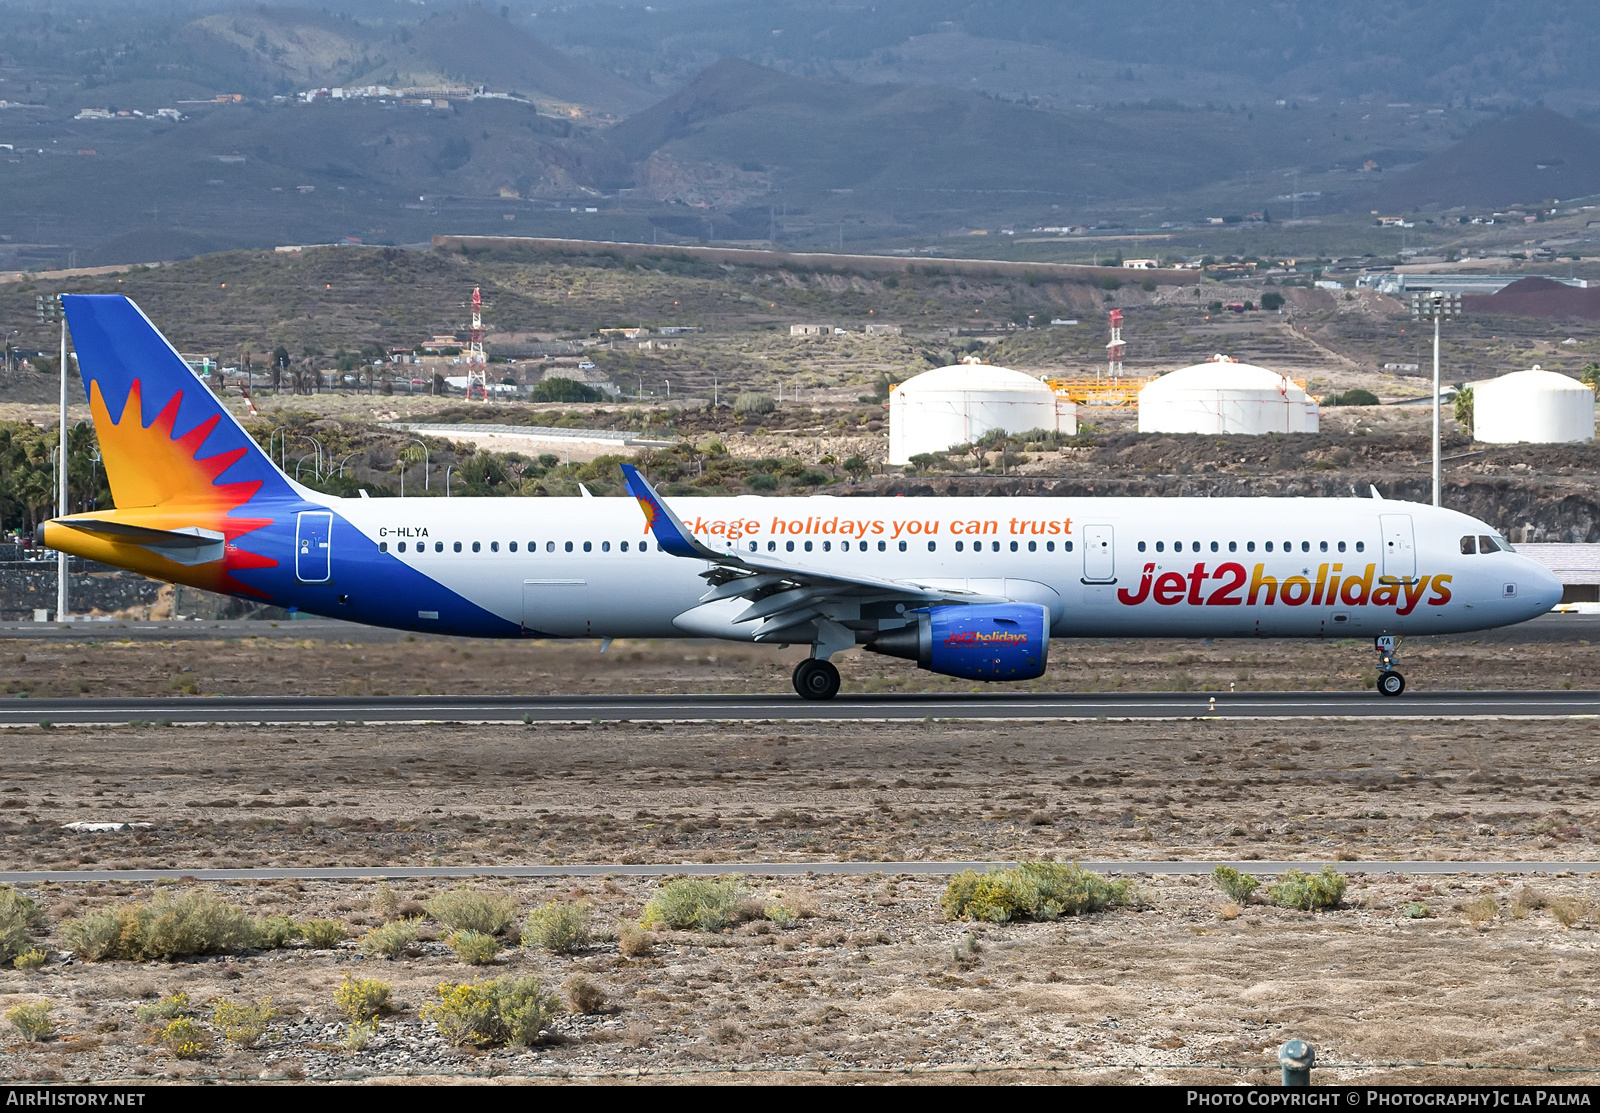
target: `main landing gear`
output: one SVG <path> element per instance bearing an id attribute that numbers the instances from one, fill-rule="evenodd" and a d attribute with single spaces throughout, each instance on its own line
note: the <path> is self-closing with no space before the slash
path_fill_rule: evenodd
<path id="1" fill-rule="evenodd" d="M 1396 697 L 1404 692 L 1406 685 L 1404 677 L 1395 667 L 1397 656 L 1396 652 L 1398 640 L 1394 635 L 1380 635 L 1373 640 L 1379 657 L 1377 684 L 1377 689 L 1380 694 L 1387 697 Z"/>
<path id="2" fill-rule="evenodd" d="M 802 698 L 821 701 L 832 699 L 840 690 L 841 680 L 837 668 L 827 660 L 808 658 L 796 665 L 793 674 L 793 684 L 796 691 Z"/>

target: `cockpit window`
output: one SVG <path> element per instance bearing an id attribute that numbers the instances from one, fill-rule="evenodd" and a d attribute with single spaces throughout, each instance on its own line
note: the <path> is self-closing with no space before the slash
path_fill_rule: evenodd
<path id="1" fill-rule="evenodd" d="M 1492 553 L 1500 550 L 1500 546 L 1496 542 L 1494 537 L 1487 535 L 1480 535 L 1478 539 L 1480 551 L 1483 553 Z"/>
<path id="2" fill-rule="evenodd" d="M 1477 553 L 1477 547 L 1475 538 L 1471 535 L 1467 535 L 1460 538 L 1460 550 L 1463 555 L 1471 555 Z"/>

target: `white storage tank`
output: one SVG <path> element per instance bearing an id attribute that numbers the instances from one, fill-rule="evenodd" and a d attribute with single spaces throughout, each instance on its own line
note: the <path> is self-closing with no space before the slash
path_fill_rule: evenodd
<path id="1" fill-rule="evenodd" d="M 1473 384 L 1473 431 L 1475 440 L 1487 443 L 1561 443 L 1593 440 L 1595 432 L 1595 391 L 1585 383 L 1535 365 L 1532 369 Z"/>
<path id="2" fill-rule="evenodd" d="M 906 465 L 914 455 L 945 451 L 956 445 L 972 443 L 994 430 L 1020 434 L 1038 429 L 1068 433 L 1077 432 L 1076 404 L 1058 397 L 1048 385 L 1033 376 L 1007 368 L 973 362 L 938 368 L 913 377 L 890 392 L 890 438 L 888 463 Z"/>
<path id="3" fill-rule="evenodd" d="M 1206 362 L 1179 369 L 1148 382 L 1139 393 L 1138 431 L 1172 433 L 1230 433 L 1247 434 L 1318 432 L 1319 410 L 1316 401 L 1284 374 L 1219 355 Z"/>

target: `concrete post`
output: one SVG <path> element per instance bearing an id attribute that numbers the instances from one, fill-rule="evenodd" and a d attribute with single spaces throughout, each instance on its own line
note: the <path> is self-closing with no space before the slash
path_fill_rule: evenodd
<path id="1" fill-rule="evenodd" d="M 1279 1050 L 1279 1061 L 1282 1068 L 1282 1085 L 1286 1087 L 1309 1087 L 1311 1071 L 1315 1061 L 1315 1051 L 1312 1045 L 1303 1040 L 1295 1039 L 1284 1043 Z"/>

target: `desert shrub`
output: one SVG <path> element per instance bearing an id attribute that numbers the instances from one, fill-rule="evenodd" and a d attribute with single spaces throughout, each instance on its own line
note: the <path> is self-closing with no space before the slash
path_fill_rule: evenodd
<path id="1" fill-rule="evenodd" d="M 186 993 L 180 992 L 160 999 L 149 1004 L 140 1006 L 136 1010 L 136 1018 L 143 1023 L 153 1023 L 159 1020 L 170 1020 L 184 1015 L 190 1011 L 191 1003 Z"/>
<path id="2" fill-rule="evenodd" d="M 1274 311 L 1281 309 L 1285 302 L 1285 298 L 1282 294 L 1271 291 L 1263 293 L 1260 303 L 1263 310 Z"/>
<path id="3" fill-rule="evenodd" d="M 780 927 L 788 927 L 797 921 L 797 912 L 782 903 L 773 903 L 765 906 L 762 911 L 762 918 Z"/>
<path id="4" fill-rule="evenodd" d="M 196 1021 L 185 1016 L 172 1020 L 157 1030 L 154 1041 L 164 1047 L 178 1059 L 194 1059 L 202 1057 L 212 1048 L 214 1041 L 209 1031 Z"/>
<path id="5" fill-rule="evenodd" d="M 336 1005 L 353 1024 L 371 1021 L 389 1010 L 392 985 L 378 980 L 355 978 L 347 974 L 344 981 L 335 992 L 334 999 Z"/>
<path id="6" fill-rule="evenodd" d="M 302 933 L 300 926 L 288 916 L 279 914 L 257 919 L 255 925 L 254 947 L 264 950 L 272 950 L 284 948 L 293 940 L 300 937 Z"/>
<path id="7" fill-rule="evenodd" d="M 648 957 L 653 953 L 654 936 L 636 924 L 622 923 L 618 929 L 618 949 L 622 956 L 631 958 Z"/>
<path id="8" fill-rule="evenodd" d="M 86 961 L 97 962 L 116 957 L 121 941 L 122 919 L 116 908 L 104 908 L 65 922 L 60 926 L 60 933 L 64 941 L 75 956 Z"/>
<path id="9" fill-rule="evenodd" d="M 330 949 L 346 938 L 348 933 L 343 922 L 331 919 L 313 918 L 301 922 L 298 926 L 301 935 L 313 949 Z"/>
<path id="10" fill-rule="evenodd" d="M 407 919 L 394 921 L 372 929 L 361 940 L 357 948 L 363 955 L 392 959 L 401 957 L 414 946 L 419 936 L 418 921 Z"/>
<path id="11" fill-rule="evenodd" d="M 1330 865 L 1326 865 L 1315 874 L 1307 874 L 1296 869 L 1287 870 L 1278 882 L 1269 888 L 1268 896 L 1277 906 L 1305 911 L 1317 911 L 1335 908 L 1342 902 L 1348 880 Z"/>
<path id="12" fill-rule="evenodd" d="M 1331 406 L 1375 406 L 1380 404 L 1380 399 L 1373 393 L 1361 388 L 1352 388 L 1344 392 L 1326 398 L 1324 404 Z"/>
<path id="13" fill-rule="evenodd" d="M 147 904 L 127 904 L 91 913 L 62 925 L 62 934 L 77 955 L 93 962 L 113 958 L 141 961 L 237 951 L 253 946 L 257 940 L 257 923 L 248 913 L 203 890 L 189 890 L 174 896 L 163 892 Z"/>
<path id="14" fill-rule="evenodd" d="M 505 894 L 461 886 L 442 893 L 425 902 L 424 907 L 429 915 L 455 931 L 474 931 L 497 935 L 513 922 L 517 909 L 515 899 Z"/>
<path id="15" fill-rule="evenodd" d="M 17 1005 L 4 1014 L 5 1018 L 24 1039 L 34 1042 L 39 1042 L 52 1038 L 56 1030 L 50 1016 L 51 1006 L 47 1003 Z"/>
<path id="16" fill-rule="evenodd" d="M 1415 919 L 1430 918 L 1432 914 L 1431 910 L 1427 904 L 1422 902 L 1408 902 L 1403 909 L 1404 916 Z"/>
<path id="17" fill-rule="evenodd" d="M 565 982 L 563 987 L 571 1012 L 581 1014 L 593 1014 L 605 1011 L 608 1005 L 607 995 L 601 987 L 588 978 L 581 975 L 574 975 Z"/>
<path id="18" fill-rule="evenodd" d="M 762 414 L 774 412 L 777 408 L 777 404 L 771 396 L 755 392 L 743 392 L 737 395 L 734 404 L 734 413 L 738 415 L 751 414 Z"/>
<path id="19" fill-rule="evenodd" d="M 949 919 L 982 920 L 999 923 L 1015 920 L 1055 920 L 1066 915 L 1077 915 L 1127 903 L 1133 898 L 1134 886 L 1130 880 L 1110 881 L 1077 865 L 1044 861 L 1021 863 L 1016 869 L 993 869 L 981 875 L 969 869 L 951 879 L 940 903 Z"/>
<path id="20" fill-rule="evenodd" d="M 401 901 L 399 894 L 386 882 L 380 882 L 371 901 L 371 907 L 386 922 L 399 918 L 398 911 Z"/>
<path id="21" fill-rule="evenodd" d="M 41 948 L 34 947 L 17 955 L 13 960 L 13 965 L 16 969 L 26 972 L 31 972 L 42 967 L 48 959 L 48 952 Z"/>
<path id="22" fill-rule="evenodd" d="M 658 888 L 645 907 L 640 926 L 647 928 L 662 925 L 677 929 L 695 928 L 707 931 L 718 931 L 733 921 L 741 905 L 748 895 L 740 876 L 713 879 L 683 878 L 669 882 Z"/>
<path id="23" fill-rule="evenodd" d="M 440 984 L 439 1000 L 424 1007 L 421 1019 L 434 1023 L 443 1037 L 456 1046 L 527 1046 L 534 1042 L 560 1008 L 559 998 L 547 992 L 538 977 L 507 977 L 474 984 Z"/>
<path id="24" fill-rule="evenodd" d="M 470 965 L 486 965 L 492 962 L 499 952 L 499 943 L 494 936 L 480 932 L 467 930 L 455 932 L 446 941 L 461 961 Z"/>
<path id="25" fill-rule="evenodd" d="M 268 1025 L 275 1013 L 271 1006 L 271 999 L 267 998 L 258 1004 L 248 1005 L 226 1000 L 218 1002 L 213 1008 L 212 1022 L 229 1042 L 244 1048 L 255 1048 L 266 1033 Z"/>
<path id="26" fill-rule="evenodd" d="M 1232 901 L 1228 901 L 1219 906 L 1217 910 L 1219 918 L 1225 921 L 1231 921 L 1238 918 L 1241 914 L 1242 910 L 1239 904 Z"/>
<path id="27" fill-rule="evenodd" d="M 1564 927 L 1570 928 L 1588 913 L 1589 907 L 1585 902 L 1572 898 L 1560 897 L 1547 900 L 1546 907 L 1554 918 Z"/>
<path id="28" fill-rule="evenodd" d="M 44 916 L 36 902 L 18 892 L 11 885 L 0 885 L 0 963 L 9 962 L 18 955 L 32 948 L 34 941 L 32 932 L 43 931 L 46 925 Z"/>
<path id="29" fill-rule="evenodd" d="M 1258 879 L 1226 865 L 1219 865 L 1213 870 L 1212 877 L 1216 884 L 1231 900 L 1240 904 L 1247 903 L 1259 885 Z"/>
<path id="30" fill-rule="evenodd" d="M 347 1050 L 353 1052 L 359 1052 L 367 1049 L 378 1030 L 377 1022 L 374 1020 L 362 1022 L 351 1022 L 342 1041 L 342 1046 Z"/>
<path id="31" fill-rule="evenodd" d="M 529 913 L 521 932 L 523 946 L 535 946 L 554 954 L 570 954 L 587 946 L 590 941 L 589 906 L 583 902 L 566 902 L 552 901 Z"/>
<path id="32" fill-rule="evenodd" d="M 1494 918 L 1498 911 L 1498 904 L 1491 895 L 1485 894 L 1474 900 L 1469 902 L 1462 906 L 1462 910 L 1470 921 L 1474 923 L 1482 923 Z"/>

